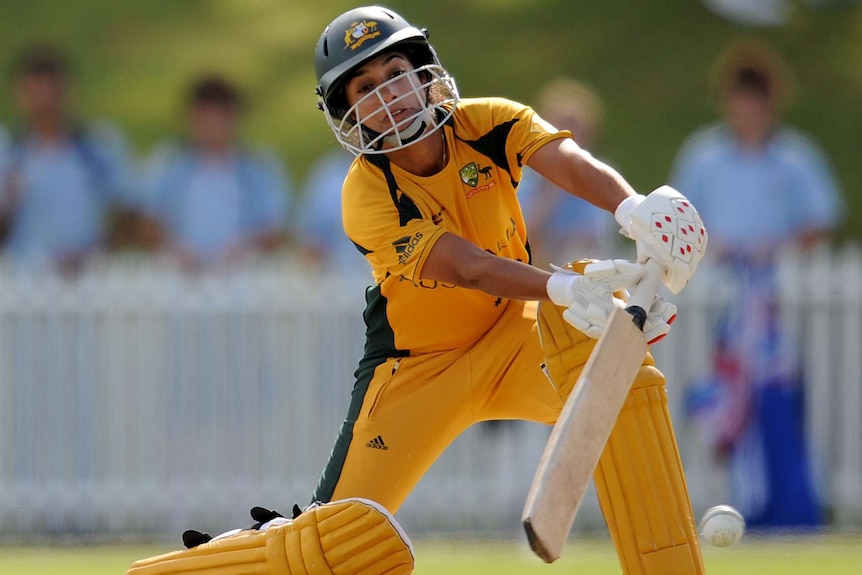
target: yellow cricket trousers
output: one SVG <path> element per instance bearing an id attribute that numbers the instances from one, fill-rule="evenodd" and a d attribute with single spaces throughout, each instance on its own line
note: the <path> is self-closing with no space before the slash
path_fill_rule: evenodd
<path id="1" fill-rule="evenodd" d="M 370 498 L 394 513 L 427 470 L 455 438 L 475 422 L 492 419 L 520 419 L 551 424 L 556 420 L 564 400 L 541 370 L 543 355 L 536 332 L 536 305 L 510 300 L 500 320 L 470 348 L 387 359 L 366 373 L 358 372 L 350 409 L 314 498 L 324 501 L 353 497 Z"/>
<path id="2" fill-rule="evenodd" d="M 470 348 L 398 358 L 385 358 L 359 368 L 350 408 L 313 499 L 326 502 L 359 496 L 377 501 L 394 514 L 429 467 L 458 435 L 476 422 L 493 419 L 517 419 L 554 424 L 595 343 L 562 320 L 561 310 L 545 303 L 540 319 L 543 342 L 539 341 L 535 305 L 510 301 L 500 321 Z M 702 575 L 704 571 L 688 491 L 668 409 L 664 379 L 648 353 L 629 394 L 594 475 L 598 498 L 625 575 Z M 540 366 L 545 360 L 553 382 L 546 377 Z"/>

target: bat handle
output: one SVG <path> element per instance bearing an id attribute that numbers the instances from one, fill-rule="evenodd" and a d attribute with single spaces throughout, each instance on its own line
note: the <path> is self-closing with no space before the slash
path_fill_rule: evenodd
<path id="1" fill-rule="evenodd" d="M 633 289 L 630 297 L 627 303 L 626 311 L 632 315 L 634 323 L 639 329 L 643 330 L 647 316 L 649 310 L 661 284 L 664 272 L 662 266 L 651 259 L 646 261 L 644 273 L 641 279 Z"/>

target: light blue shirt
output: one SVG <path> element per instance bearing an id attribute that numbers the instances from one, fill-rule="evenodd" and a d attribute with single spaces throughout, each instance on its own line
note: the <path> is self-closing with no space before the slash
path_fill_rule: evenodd
<path id="1" fill-rule="evenodd" d="M 547 182 L 534 170 L 526 167 L 518 187 L 518 198 L 526 217 L 537 211 L 541 202 L 554 201 L 555 206 L 551 216 L 545 221 L 546 227 L 543 233 L 579 235 L 598 243 L 606 238 L 610 225 L 613 221 L 608 212 Z M 543 194 L 542 185 L 547 186 L 547 193 Z"/>
<path id="2" fill-rule="evenodd" d="M 143 179 L 143 193 L 147 200 L 149 213 L 163 224 L 172 242 L 204 261 L 212 261 L 224 255 L 225 251 L 257 234 L 285 229 L 290 197 L 285 167 L 271 154 L 243 149 L 237 150 L 224 161 L 209 161 L 189 147 L 172 143 L 161 145 L 153 152 L 145 169 Z"/>
<path id="3" fill-rule="evenodd" d="M 323 254 L 324 264 L 329 270 L 346 276 L 355 275 L 371 278 L 370 267 L 365 258 L 348 238 L 343 228 L 341 196 L 343 183 L 354 157 L 345 150 L 338 148 L 323 155 L 315 164 L 309 174 L 304 185 L 301 203 L 294 220 L 297 241 Z"/>
<path id="4" fill-rule="evenodd" d="M 821 151 L 805 136 L 793 129 L 785 128 L 779 129 L 765 147 L 750 151 L 739 146 L 725 125 L 716 125 L 697 131 L 683 145 L 675 161 L 671 177 L 672 185 L 691 200 L 699 211 L 710 234 L 710 240 L 725 250 L 744 256 L 790 241 L 806 230 L 831 228 L 839 221 L 842 203 L 836 182 Z"/>
<path id="5" fill-rule="evenodd" d="M 531 168 L 525 168 L 517 190 L 519 202 L 527 224 L 527 233 L 534 250 L 544 250 L 552 259 L 553 263 L 562 264 L 579 257 L 610 257 L 618 228 L 610 213 L 580 198 L 574 196 L 546 180 Z M 546 262 L 538 262 L 541 266 Z"/>
<path id="6" fill-rule="evenodd" d="M 35 265 L 46 265 L 66 255 L 78 254 L 96 248 L 103 238 L 107 211 L 112 204 L 130 203 L 130 164 L 129 151 L 125 139 L 117 129 L 107 124 L 95 124 L 75 131 L 69 139 L 56 145 L 41 144 L 26 134 L 8 139 L 0 152 L 0 189 L 4 203 L 12 205 L 11 226 L 7 246 L 8 253 L 18 262 Z"/>

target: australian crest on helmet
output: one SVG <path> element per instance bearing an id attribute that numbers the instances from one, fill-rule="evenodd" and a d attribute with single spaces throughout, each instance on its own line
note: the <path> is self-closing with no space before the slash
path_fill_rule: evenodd
<path id="1" fill-rule="evenodd" d="M 377 22 L 362 20 L 351 24 L 346 31 L 344 36 L 346 49 L 356 50 L 366 41 L 380 36 L 381 32 L 378 29 Z"/>

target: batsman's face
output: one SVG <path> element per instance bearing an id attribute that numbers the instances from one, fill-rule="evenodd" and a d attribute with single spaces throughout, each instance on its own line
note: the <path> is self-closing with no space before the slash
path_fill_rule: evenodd
<path id="1" fill-rule="evenodd" d="M 356 114 L 362 125 L 379 133 L 384 133 L 405 128 L 424 111 L 424 96 L 422 88 L 423 82 L 414 71 L 412 64 L 403 54 L 392 52 L 377 57 L 362 65 L 348 82 L 345 91 L 349 107 L 355 106 Z"/>

